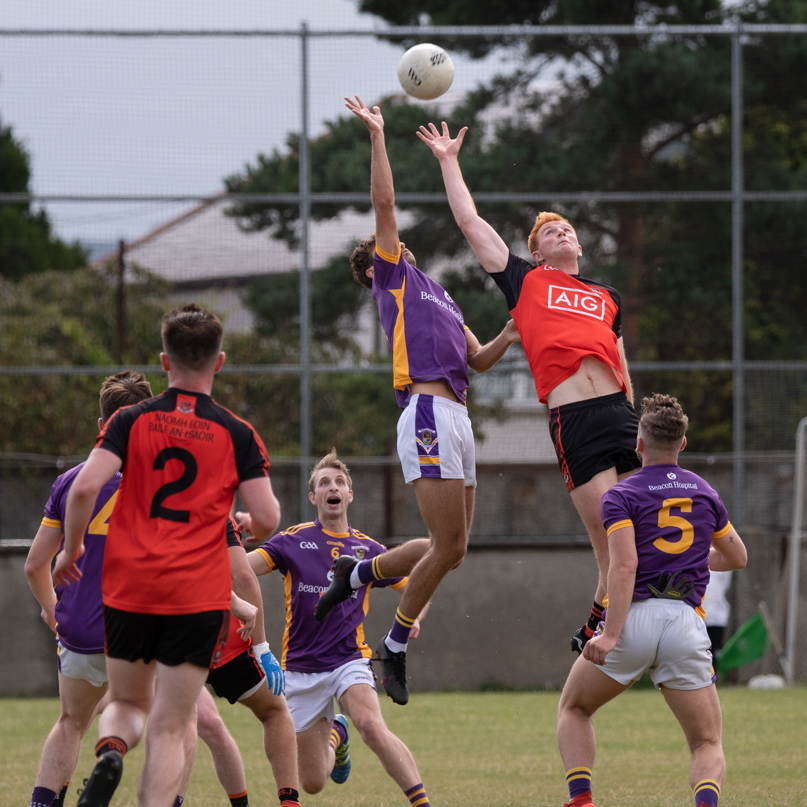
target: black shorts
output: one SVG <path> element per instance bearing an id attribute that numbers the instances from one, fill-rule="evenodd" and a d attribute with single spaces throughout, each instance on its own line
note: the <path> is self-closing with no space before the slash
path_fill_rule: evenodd
<path id="1" fill-rule="evenodd" d="M 223 665 L 210 671 L 206 683 L 211 685 L 216 695 L 221 698 L 226 698 L 232 705 L 239 700 L 252 694 L 266 678 L 264 671 L 260 664 L 255 658 L 252 649 L 249 648 Z"/>
<path id="2" fill-rule="evenodd" d="M 230 611 L 216 610 L 197 613 L 176 615 L 160 615 L 128 612 L 104 606 L 106 656 L 132 662 L 142 660 L 147 663 L 155 660 L 168 666 L 176 666 L 187 662 L 203 668 L 209 668 L 226 643 L 230 620 Z"/>
<path id="3" fill-rule="evenodd" d="M 640 468 L 642 464 L 635 453 L 639 419 L 624 393 L 620 392 L 614 394 L 567 404 L 550 410 L 550 432 L 558 460 L 559 467 L 568 491 L 587 483 L 597 474 L 614 467 L 618 475 Z"/>

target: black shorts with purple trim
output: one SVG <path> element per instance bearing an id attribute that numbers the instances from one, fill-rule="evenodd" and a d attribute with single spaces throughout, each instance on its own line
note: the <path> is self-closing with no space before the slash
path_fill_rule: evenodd
<path id="1" fill-rule="evenodd" d="M 226 642 L 230 621 L 230 611 L 216 610 L 187 614 L 165 615 L 127 612 L 104 605 L 106 656 L 132 662 L 141 660 L 147 663 L 155 660 L 167 666 L 177 666 L 183 663 L 189 663 L 202 668 L 210 668 Z"/>
<path id="2" fill-rule="evenodd" d="M 614 394 L 576 402 L 550 409 L 550 433 L 563 479 L 568 492 L 588 482 L 598 473 L 614 467 L 618 475 L 640 468 L 642 464 L 635 453 L 639 419 L 623 391 Z"/>

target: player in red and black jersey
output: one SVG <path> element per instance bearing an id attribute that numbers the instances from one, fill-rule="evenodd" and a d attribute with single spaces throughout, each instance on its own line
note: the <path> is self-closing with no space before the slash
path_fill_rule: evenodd
<path id="1" fill-rule="evenodd" d="M 539 400 L 550 407 L 550 430 L 564 481 L 591 540 L 598 563 L 600 577 L 589 621 L 572 638 L 572 649 L 579 652 L 595 631 L 602 614 L 608 568 L 608 543 L 600 516 L 601 496 L 620 479 L 641 467 L 635 451 L 638 423 L 622 340 L 620 298 L 615 289 L 579 276 L 578 260 L 583 254 L 573 226 L 556 213 L 541 213 L 536 220 L 527 244 L 537 266 L 512 254 L 499 234 L 479 216 L 460 169 L 458 156 L 467 127 L 453 140 L 445 123 L 440 132 L 434 124 L 420 128 L 418 135 L 439 160 L 452 212 L 481 264 L 504 293 L 510 314 L 517 326 L 534 377 Z"/>
<path id="2" fill-rule="evenodd" d="M 74 563 L 83 552 L 82 537 L 99 490 L 114 473 L 123 470 L 123 481 L 109 525 L 102 580 L 110 702 L 99 721 L 98 761 L 79 802 L 80 807 L 106 807 L 120 779 L 123 754 L 140 741 L 149 714 L 149 740 L 139 791 L 140 805 L 169 803 L 177 791 L 184 764 L 183 742 L 199 694 L 228 630 L 231 603 L 230 564 L 222 528 L 237 489 L 249 512 L 238 515 L 243 526 L 263 541 L 278 524 L 280 510 L 268 476 L 269 460 L 264 446 L 253 428 L 211 399 L 213 379 L 226 358 L 220 348 L 224 329 L 215 315 L 192 304 L 168 313 L 162 320 L 162 368 L 168 372 L 169 388 L 160 396 L 118 411 L 104 426 L 96 446 L 71 489 L 65 522 L 65 551 L 54 570 L 55 582 L 67 585 L 81 575 Z"/>

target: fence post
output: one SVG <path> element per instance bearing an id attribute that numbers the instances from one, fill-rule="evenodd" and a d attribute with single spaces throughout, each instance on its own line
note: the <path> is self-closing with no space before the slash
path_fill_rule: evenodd
<path id="1" fill-rule="evenodd" d="M 311 380 L 310 349 L 310 319 L 311 315 L 309 265 L 309 223 L 311 203 L 310 196 L 311 190 L 310 183 L 308 117 L 308 30 L 307 25 L 304 21 L 301 26 L 301 130 L 299 150 L 299 170 L 301 242 L 300 301 L 300 354 L 301 376 L 300 433 L 301 464 L 300 469 L 300 521 L 304 521 L 309 506 L 308 495 L 308 464 L 311 453 Z"/>
<path id="2" fill-rule="evenodd" d="M 743 57 L 741 28 L 731 36 L 732 168 L 732 332 L 733 396 L 733 506 L 732 521 L 739 526 L 744 525 L 744 430 L 745 426 L 744 409 L 744 285 L 743 271 L 744 251 L 743 237 L 744 203 L 743 120 Z"/>
<path id="3" fill-rule="evenodd" d="M 119 246 L 117 262 L 117 289 L 116 312 L 117 316 L 116 323 L 116 354 L 115 358 L 118 365 L 123 365 L 124 361 L 126 322 L 125 323 L 126 309 L 125 268 L 125 244 L 123 238 L 119 242 Z"/>

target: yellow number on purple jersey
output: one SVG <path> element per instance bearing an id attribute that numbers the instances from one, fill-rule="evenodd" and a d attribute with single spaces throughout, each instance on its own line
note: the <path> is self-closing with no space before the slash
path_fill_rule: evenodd
<path id="1" fill-rule="evenodd" d="M 653 543 L 656 548 L 667 554 L 681 554 L 691 547 L 694 539 L 694 528 L 685 518 L 671 515 L 671 508 L 679 508 L 682 513 L 692 513 L 692 498 L 673 498 L 664 500 L 663 505 L 659 512 L 658 527 L 672 527 L 681 530 L 681 538 L 676 541 L 671 541 L 661 537 L 657 538 Z"/>
<path id="2" fill-rule="evenodd" d="M 100 509 L 87 528 L 87 533 L 91 535 L 107 535 L 109 527 L 109 520 L 113 511 L 116 499 L 119 491 L 115 491 L 105 505 Z"/>

